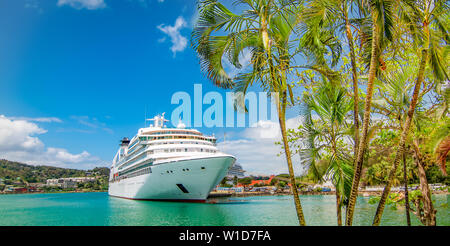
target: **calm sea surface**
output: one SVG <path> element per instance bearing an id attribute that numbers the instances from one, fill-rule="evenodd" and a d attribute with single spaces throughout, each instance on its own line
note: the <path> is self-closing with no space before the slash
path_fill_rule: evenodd
<path id="1" fill-rule="evenodd" d="M 298 225 L 293 201 L 291 196 L 262 196 L 238 198 L 228 198 L 216 199 L 214 203 L 199 204 L 193 203 L 138 201 L 110 197 L 105 193 L 60 193 L 58 194 L 32 194 L 0 195 L 0 225 L 61 226 L 71 225 L 78 226 L 131 225 L 164 225 L 183 226 L 218 225 L 222 226 L 255 225 Z M 312 195 L 308 196 L 300 196 L 306 220 L 308 225 L 336 225 L 335 208 L 335 197 L 331 195 Z M 377 206 L 368 203 L 369 197 L 358 197 L 357 209 L 354 220 L 354 225 L 370 225 Z M 448 205 L 449 195 L 435 195 L 434 198 L 437 211 L 437 224 L 450 226 L 450 209 Z M 382 221 L 382 225 L 405 225 L 406 221 L 403 209 L 394 210 L 387 206 Z M 421 225 L 415 216 L 411 214 L 413 225 Z"/>

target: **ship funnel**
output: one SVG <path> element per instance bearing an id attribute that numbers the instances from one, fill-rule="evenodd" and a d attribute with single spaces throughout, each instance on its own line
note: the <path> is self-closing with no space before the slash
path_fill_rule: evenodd
<path id="1" fill-rule="evenodd" d="M 131 141 L 127 138 L 125 137 L 121 140 L 121 144 L 119 145 L 124 146 L 128 146 L 128 145 L 130 142 Z"/>

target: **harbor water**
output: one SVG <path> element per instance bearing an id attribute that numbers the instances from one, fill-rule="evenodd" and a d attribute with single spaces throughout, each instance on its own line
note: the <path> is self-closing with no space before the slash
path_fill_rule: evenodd
<path id="1" fill-rule="evenodd" d="M 263 196 L 223 198 L 210 200 L 205 204 L 191 203 L 140 201 L 109 197 L 107 193 L 55 193 L 51 194 L 28 194 L 0 195 L 0 226 L 146 226 L 253 226 L 257 225 L 278 226 L 298 225 L 294 204 L 291 196 Z M 301 201 L 307 225 L 336 225 L 336 218 L 335 195 L 301 195 Z M 377 204 L 368 204 L 369 197 L 358 197 L 354 221 L 354 225 L 371 225 Z M 437 212 L 437 225 L 450 225 L 450 209 L 448 205 L 449 195 L 432 195 Z M 382 225 L 406 225 L 405 212 L 403 208 L 393 209 L 387 205 L 382 220 Z M 415 216 L 411 212 L 412 225 L 421 225 Z"/>

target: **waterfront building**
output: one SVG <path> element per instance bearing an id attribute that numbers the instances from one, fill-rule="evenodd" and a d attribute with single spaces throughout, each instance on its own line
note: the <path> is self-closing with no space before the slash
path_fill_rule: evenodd
<path id="1" fill-rule="evenodd" d="M 253 186 L 257 184 L 260 185 L 270 185 L 270 184 L 272 180 L 275 176 L 276 175 L 272 175 L 268 178 L 270 179 L 254 180 L 252 180 L 250 184 L 249 185 L 249 186 Z"/>
<path id="2" fill-rule="evenodd" d="M 97 178 L 93 177 L 73 177 L 71 178 L 67 178 L 51 179 L 47 179 L 46 184 L 48 186 L 57 186 L 63 188 L 76 188 L 79 182 L 80 183 L 95 182 Z"/>
<path id="3" fill-rule="evenodd" d="M 244 191 L 243 187 L 217 187 L 216 186 L 215 191 L 222 192 L 242 192 Z"/>

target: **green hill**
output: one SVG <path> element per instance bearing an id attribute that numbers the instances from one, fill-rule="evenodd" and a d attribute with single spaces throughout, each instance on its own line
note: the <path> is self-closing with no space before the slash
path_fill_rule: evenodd
<path id="1" fill-rule="evenodd" d="M 63 168 L 56 167 L 50 166 L 36 166 L 0 159 L 0 179 L 2 179 L 5 184 L 12 184 L 13 182 L 36 183 L 46 183 L 46 179 L 63 178 L 74 177 L 97 176 L 101 176 L 105 178 L 109 177 L 109 168 L 105 167 L 98 167 L 91 170 L 83 170 Z"/>

